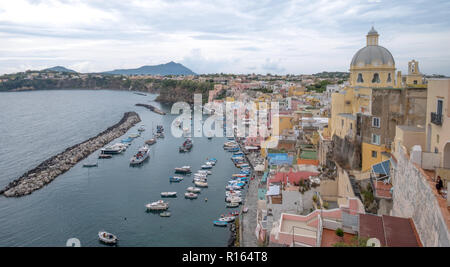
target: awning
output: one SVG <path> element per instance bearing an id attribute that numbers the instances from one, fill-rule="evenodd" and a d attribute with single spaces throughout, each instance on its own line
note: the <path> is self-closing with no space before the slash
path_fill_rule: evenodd
<path id="1" fill-rule="evenodd" d="M 377 174 L 385 176 L 390 176 L 390 160 L 387 160 L 380 163 L 373 165 L 372 166 L 372 172 L 375 174 Z"/>
<path id="2" fill-rule="evenodd" d="M 280 187 L 279 185 L 275 185 L 273 186 L 269 186 L 269 189 L 266 194 L 267 196 L 278 195 L 280 194 Z"/>

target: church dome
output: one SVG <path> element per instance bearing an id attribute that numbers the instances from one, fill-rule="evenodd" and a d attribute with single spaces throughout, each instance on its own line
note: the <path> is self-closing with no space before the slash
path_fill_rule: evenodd
<path id="1" fill-rule="evenodd" d="M 363 48 L 358 51 L 353 57 L 351 63 L 351 67 L 375 67 L 383 65 L 384 66 L 390 66 L 395 67 L 395 62 L 393 57 L 391 53 L 387 49 L 383 47 L 378 45 L 378 39 L 379 35 L 377 31 L 372 27 L 367 35 L 367 45 Z"/>
<path id="2" fill-rule="evenodd" d="M 391 53 L 385 48 L 381 46 L 375 45 L 368 45 L 357 52 L 353 57 L 351 63 L 351 67 L 377 66 L 386 65 L 395 67 L 395 62 L 393 57 Z"/>

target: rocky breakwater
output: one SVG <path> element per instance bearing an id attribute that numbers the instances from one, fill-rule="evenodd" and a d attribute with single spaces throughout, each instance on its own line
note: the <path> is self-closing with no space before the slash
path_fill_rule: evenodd
<path id="1" fill-rule="evenodd" d="M 66 172 L 76 164 L 91 154 L 117 138 L 125 134 L 127 131 L 141 120 L 138 114 L 134 112 L 126 112 L 121 120 L 116 124 L 110 127 L 96 136 L 89 139 L 83 142 L 70 147 L 61 153 L 54 156 L 46 160 L 35 168 L 27 172 L 20 177 L 9 184 L 5 188 L 0 191 L 0 193 L 7 197 L 18 197 L 30 194 L 34 191 L 39 189 L 46 185 L 62 174 Z"/>
<path id="2" fill-rule="evenodd" d="M 138 106 L 144 107 L 158 114 L 162 115 L 166 115 L 166 113 L 151 105 L 146 104 L 142 104 L 139 103 L 135 105 Z"/>

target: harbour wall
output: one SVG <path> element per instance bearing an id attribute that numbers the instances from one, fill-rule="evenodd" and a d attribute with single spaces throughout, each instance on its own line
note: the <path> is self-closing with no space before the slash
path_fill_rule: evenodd
<path id="1" fill-rule="evenodd" d="M 33 169 L 27 172 L 17 179 L 8 184 L 4 189 L 0 190 L 0 194 L 2 194 L 6 197 L 19 197 L 30 194 L 46 185 L 62 174 L 66 172 L 80 161 L 84 159 L 113 140 L 123 135 L 132 127 L 142 120 L 136 112 L 126 112 L 120 121 L 94 137 L 66 149 L 62 152 L 44 161 Z"/>

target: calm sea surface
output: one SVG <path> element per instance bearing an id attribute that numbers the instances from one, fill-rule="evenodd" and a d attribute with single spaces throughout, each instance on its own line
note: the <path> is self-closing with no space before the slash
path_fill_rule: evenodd
<path id="1" fill-rule="evenodd" d="M 238 171 L 230 159 L 230 154 L 221 149 L 225 138 L 193 138 L 194 145 L 191 153 L 179 153 L 178 148 L 185 139 L 172 137 L 169 127 L 176 115 L 160 116 L 144 108 L 133 106 L 137 103 L 150 103 L 170 113 L 170 107 L 153 102 L 156 95 L 144 96 L 122 91 L 109 91 L 66 90 L 62 91 L 45 91 L 0 93 L 0 187 L 4 186 L 38 164 L 68 147 L 94 136 L 120 120 L 125 111 L 136 111 L 143 120 L 117 141 L 133 133 L 143 124 L 147 130 L 133 142 L 126 152 L 111 159 L 98 160 L 98 168 L 82 168 L 83 163 L 97 160 L 98 151 L 43 188 L 27 196 L 19 198 L 6 198 L 0 195 L 0 246 L 64 246 L 69 238 L 78 238 L 83 246 L 103 246 L 97 241 L 98 230 L 106 230 L 119 236 L 119 246 L 226 246 L 229 235 L 229 229 L 213 226 L 212 221 L 230 210 L 225 208 L 225 186 L 230 176 Z M 180 183 L 169 183 L 169 176 L 174 174 L 174 168 L 189 164 L 196 172 L 209 156 L 219 159 L 208 179 L 209 188 L 203 189 L 197 200 L 184 199 L 185 188 L 193 186 L 192 178 L 187 177 Z M 155 129 L 157 124 L 164 125 L 166 136 L 151 147 L 151 158 L 140 167 L 131 168 L 128 161 L 146 139 L 151 138 L 152 122 Z M 178 191 L 178 198 L 168 199 L 172 216 L 168 218 L 146 212 L 145 204 L 159 200 L 161 191 Z"/>

